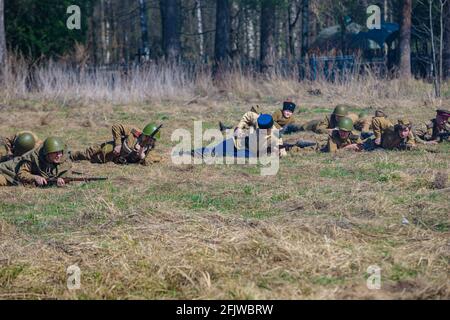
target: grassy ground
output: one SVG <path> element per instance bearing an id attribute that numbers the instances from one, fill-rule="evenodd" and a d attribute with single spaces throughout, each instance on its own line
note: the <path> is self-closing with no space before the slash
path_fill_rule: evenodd
<path id="1" fill-rule="evenodd" d="M 276 109 L 281 97 L 264 96 L 251 100 L 223 96 L 125 105 L 108 105 L 79 102 L 59 103 L 28 100 L 11 101 L 0 106 L 1 136 L 23 129 L 31 129 L 43 137 L 50 134 L 62 136 L 74 150 L 110 139 L 110 127 L 116 120 L 141 126 L 151 119 L 166 124 L 158 149 L 164 154 L 165 162 L 149 167 L 75 164 L 75 168 L 87 174 L 108 176 L 110 181 L 85 184 L 74 184 L 62 189 L 1 188 L 0 196 L 0 298 L 132 299 L 137 298 L 213 299 L 414 298 L 435 299 L 450 298 L 449 273 L 450 242 L 449 193 L 435 188 L 436 177 L 448 178 L 450 145 L 442 143 L 435 153 L 423 151 L 331 155 L 308 153 L 282 159 L 278 176 L 260 177 L 260 168 L 252 165 L 228 166 L 188 165 L 177 166 L 171 163 L 169 153 L 174 144 L 169 140 L 172 130 L 179 127 L 193 130 L 193 120 L 203 120 L 206 127 L 215 127 L 219 118 L 232 124 L 256 101 L 268 112 Z M 427 120 L 433 115 L 433 106 L 405 99 L 401 101 L 383 100 L 376 103 L 394 118 L 406 113 L 416 120 Z M 311 119 L 327 114 L 338 100 L 346 101 L 345 97 L 335 98 L 326 95 L 317 97 L 305 95 L 294 97 L 301 107 L 296 117 Z M 81 289 L 73 291 L 67 289 L 66 267 L 74 264 L 81 268 Z M 381 290 L 370 290 L 366 287 L 367 269 L 371 264 L 381 267 Z M 350 100 L 356 112 L 365 106 Z M 410 224 L 401 224 L 404 217 Z"/>

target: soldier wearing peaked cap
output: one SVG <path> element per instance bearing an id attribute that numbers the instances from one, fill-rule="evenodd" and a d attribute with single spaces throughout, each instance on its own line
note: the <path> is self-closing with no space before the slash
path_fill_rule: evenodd
<path id="1" fill-rule="evenodd" d="M 425 144 L 436 144 L 445 141 L 449 141 L 450 131 L 450 126 L 449 121 L 450 115 L 450 111 L 441 109 L 436 111 L 436 118 L 432 119 L 427 123 L 422 123 L 414 127 L 414 134 L 418 143 Z"/>

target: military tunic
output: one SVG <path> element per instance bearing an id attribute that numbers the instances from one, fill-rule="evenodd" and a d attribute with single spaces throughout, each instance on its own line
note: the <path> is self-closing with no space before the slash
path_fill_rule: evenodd
<path id="1" fill-rule="evenodd" d="M 383 132 L 387 129 L 392 127 L 393 129 L 394 125 L 390 120 L 383 116 L 381 117 L 376 117 L 378 116 L 372 118 L 372 127 L 374 134 L 375 139 L 381 139 L 382 135 Z"/>
<path id="2" fill-rule="evenodd" d="M 398 132 L 396 131 L 394 127 L 389 127 L 382 132 L 381 141 L 381 148 L 389 150 L 397 149 L 400 150 L 407 150 L 413 148 L 416 144 L 414 136 L 411 131 L 407 138 L 403 139 L 399 136 Z"/>
<path id="3" fill-rule="evenodd" d="M 360 137 L 356 134 L 352 132 L 347 139 L 342 139 L 339 134 L 339 130 L 335 129 L 329 135 L 327 145 L 325 149 L 326 152 L 335 153 L 347 146 L 353 144 L 362 144 L 362 141 Z"/>
<path id="4" fill-rule="evenodd" d="M 22 159 L 21 157 L 16 157 L 12 159 L 11 160 L 0 163 L 0 186 L 8 186 L 15 185 L 19 184 L 19 183 L 16 178 L 17 171 L 18 167 L 18 165 Z"/>
<path id="5" fill-rule="evenodd" d="M 450 128 L 450 123 L 445 123 L 442 128 L 438 128 L 436 123 L 436 119 L 432 119 L 427 123 L 422 123 L 415 127 L 413 131 L 417 142 L 423 144 L 429 141 L 441 141 L 445 140 L 439 137 L 446 136 L 446 140 L 449 140 Z"/>
<path id="6" fill-rule="evenodd" d="M 0 162 L 3 162 L 11 160 L 13 158 L 21 155 L 14 152 L 14 143 L 17 137 L 22 134 L 27 133 L 31 134 L 33 137 L 36 143 L 36 147 L 40 146 L 42 142 L 41 142 L 37 136 L 37 135 L 32 132 L 28 131 L 21 131 L 12 136 L 4 138 L 0 138 Z"/>
<path id="7" fill-rule="evenodd" d="M 274 122 L 275 125 L 277 129 L 281 129 L 288 125 L 290 125 L 294 124 L 296 120 L 295 119 L 294 115 L 290 115 L 292 116 L 288 118 L 284 117 L 282 110 L 276 110 L 272 115 Z"/>
<path id="8" fill-rule="evenodd" d="M 61 163 L 57 164 L 48 162 L 43 152 L 43 148 L 42 146 L 25 154 L 19 158 L 20 160 L 15 171 L 17 172 L 16 178 L 20 183 L 27 184 L 34 184 L 36 176 L 40 176 L 46 179 L 53 178 L 58 178 L 66 176 L 70 171 L 72 166 L 68 158 L 69 150 L 65 149 Z"/>
<path id="9" fill-rule="evenodd" d="M 84 151 L 73 152 L 70 157 L 72 161 L 79 161 L 86 160 L 92 163 L 102 163 L 113 162 L 118 164 L 135 163 L 146 165 L 161 161 L 160 157 L 152 152 L 155 147 L 155 143 L 145 146 L 141 146 L 142 142 L 142 133 L 135 127 L 117 123 L 112 126 L 112 133 L 113 141 L 105 142 L 101 144 L 95 145 L 88 148 Z M 115 146 L 121 146 L 121 150 L 119 155 L 114 154 L 113 150 Z M 144 148 L 144 159 L 140 158 L 138 150 L 140 148 Z"/>
<path id="10" fill-rule="evenodd" d="M 257 107 L 252 107 L 251 110 L 245 113 L 239 122 L 237 126 L 237 129 L 244 131 L 248 130 L 252 128 L 256 129 L 258 126 L 257 121 L 260 114 L 259 107 L 260 106 L 255 106 Z"/>

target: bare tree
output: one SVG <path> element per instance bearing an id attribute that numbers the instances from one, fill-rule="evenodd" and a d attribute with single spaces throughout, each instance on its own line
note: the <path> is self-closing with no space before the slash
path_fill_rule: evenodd
<path id="1" fill-rule="evenodd" d="M 179 5 L 177 0 L 160 0 L 160 5 L 162 21 L 162 34 L 163 48 L 166 59 L 171 60 L 175 60 L 179 58 L 181 52 L 180 35 L 180 10 Z"/>
<path id="2" fill-rule="evenodd" d="M 301 7 L 297 6 L 297 1 L 291 1 L 288 7 L 288 49 L 287 54 L 288 52 L 288 58 L 294 58 L 295 60 L 295 35 L 294 31 L 300 16 L 301 11 Z"/>
<path id="3" fill-rule="evenodd" d="M 303 59 L 306 55 L 308 50 L 309 44 L 309 14 L 310 16 L 309 7 L 309 0 L 302 0 L 302 41 L 301 52 L 301 56 Z"/>
<path id="4" fill-rule="evenodd" d="M 447 1 L 447 2 L 444 8 L 444 28 L 443 51 L 443 66 L 444 68 L 443 75 L 446 79 L 450 79 L 450 1 Z"/>
<path id="5" fill-rule="evenodd" d="M 5 27 L 4 20 L 4 0 L 0 0 L 0 79 L 2 79 L 5 65 L 6 65 L 6 54 L 7 52 L 6 45 Z"/>
<path id="6" fill-rule="evenodd" d="M 245 14 L 246 28 L 245 32 L 246 38 L 245 36 L 247 47 L 247 54 L 248 58 L 252 59 L 256 57 L 256 50 L 257 52 L 256 43 L 256 39 L 257 37 L 253 19 L 252 20 L 253 15 L 249 8 L 245 8 Z"/>
<path id="7" fill-rule="evenodd" d="M 399 47 L 400 51 L 400 76 L 403 78 L 411 78 L 411 48 L 410 44 L 411 40 L 412 12 L 412 0 L 402 0 L 402 14 L 400 30 L 400 43 Z"/>
<path id="8" fill-rule="evenodd" d="M 217 0 L 216 15 L 215 45 L 215 58 L 216 70 L 218 65 L 222 64 L 226 64 L 229 60 L 230 56 L 230 29 L 231 25 L 230 14 L 230 5 L 228 0 Z"/>
<path id="9" fill-rule="evenodd" d="M 260 41 L 260 52 L 261 72 L 269 74 L 274 71 L 275 61 L 275 44 L 274 37 L 276 26 L 275 14 L 276 4 L 274 0 L 262 0 L 261 5 L 261 15 L 260 28 L 261 32 Z"/>
<path id="10" fill-rule="evenodd" d="M 148 29 L 147 24 L 148 26 L 147 17 L 147 12 L 146 1 L 144 0 L 139 0 L 140 14 L 141 37 L 142 41 L 142 53 L 146 61 L 150 58 L 149 39 L 148 33 Z"/>
<path id="11" fill-rule="evenodd" d="M 195 2 L 196 8 L 197 28 L 197 29 L 199 36 L 199 53 L 201 58 L 203 59 L 205 58 L 204 41 L 203 26 L 203 22 L 201 6 L 201 0 L 196 0 Z"/>

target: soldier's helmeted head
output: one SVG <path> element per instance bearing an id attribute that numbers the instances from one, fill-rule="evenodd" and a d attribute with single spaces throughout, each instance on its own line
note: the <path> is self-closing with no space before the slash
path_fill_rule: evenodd
<path id="1" fill-rule="evenodd" d="M 363 119 L 368 117 L 369 115 L 368 111 L 366 110 L 364 110 L 360 112 L 358 116 L 360 119 Z"/>
<path id="2" fill-rule="evenodd" d="M 348 109 L 346 105 L 343 105 L 341 104 L 336 106 L 333 112 L 333 115 L 336 121 L 339 122 L 339 120 L 348 115 Z"/>
<path id="3" fill-rule="evenodd" d="M 350 135 L 353 129 L 353 123 L 352 119 L 344 117 L 339 120 L 338 125 L 339 134 L 340 138 L 345 139 L 347 139 Z"/>
<path id="4" fill-rule="evenodd" d="M 30 133 L 23 133 L 19 135 L 18 135 L 16 139 L 14 141 L 13 148 L 13 152 L 14 156 L 20 156 L 26 153 L 31 150 L 36 146 L 36 142 L 34 136 Z"/>
<path id="5" fill-rule="evenodd" d="M 375 117 L 383 117 L 387 118 L 387 115 L 381 110 L 376 110 L 375 113 Z"/>
<path id="6" fill-rule="evenodd" d="M 154 123 L 148 123 L 144 128 L 142 132 L 142 137 L 141 139 L 143 144 L 148 144 L 153 141 L 152 140 L 156 141 L 156 140 L 160 139 L 161 135 L 159 130 L 155 135 L 154 132 L 158 129 L 158 126 Z M 152 138 L 153 133 L 154 135 Z"/>
<path id="7" fill-rule="evenodd" d="M 65 144 L 64 143 L 60 138 L 54 137 L 48 137 L 44 142 L 42 148 L 42 152 L 45 157 L 46 157 L 47 161 L 51 163 L 58 164 L 62 162 L 65 148 Z"/>

